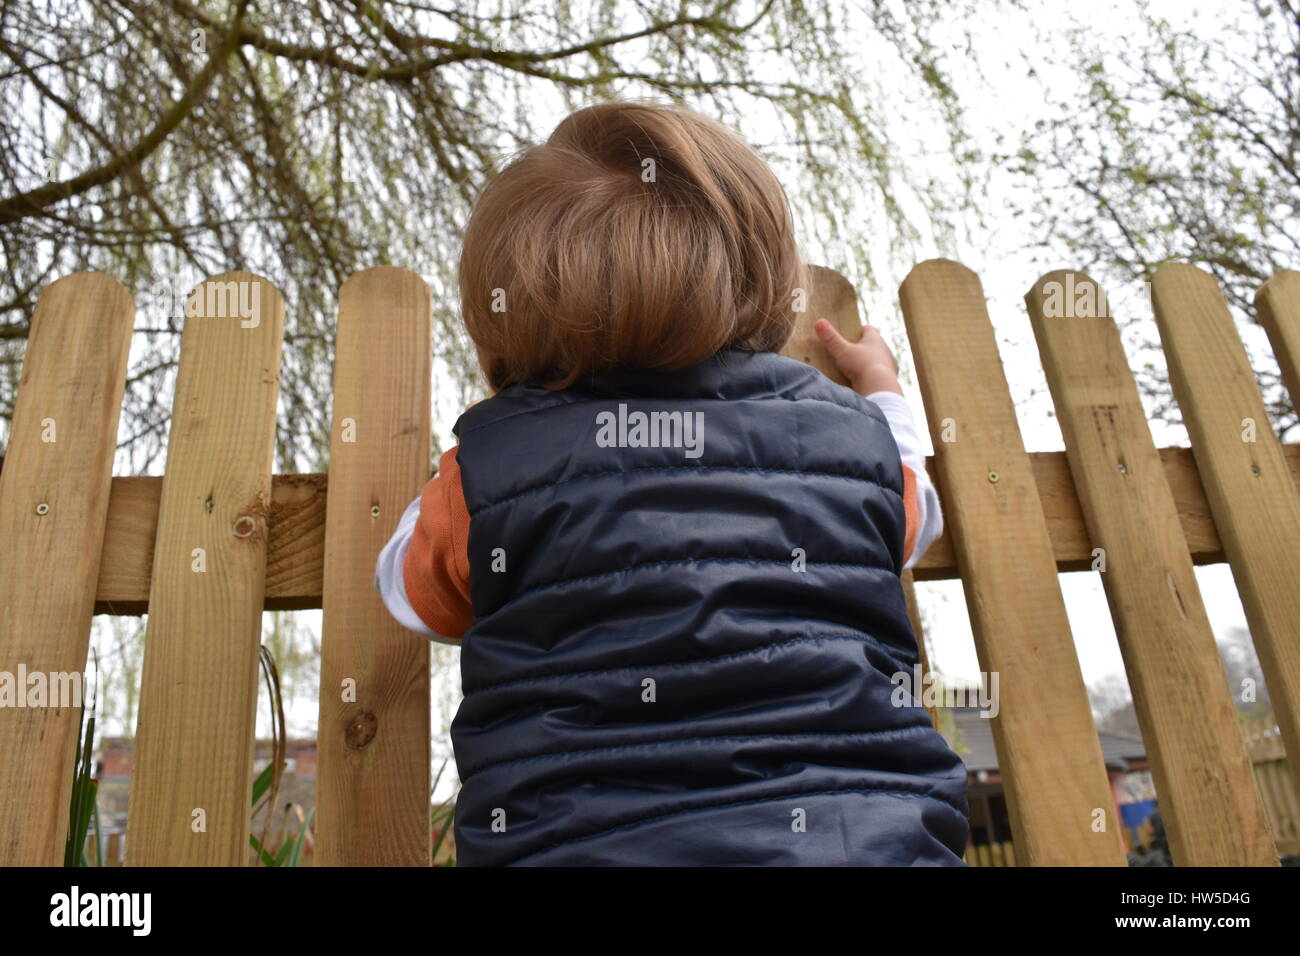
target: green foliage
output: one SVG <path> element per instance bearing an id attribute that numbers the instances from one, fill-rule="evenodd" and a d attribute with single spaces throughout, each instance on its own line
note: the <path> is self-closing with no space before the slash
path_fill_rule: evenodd
<path id="1" fill-rule="evenodd" d="M 272 717 L 272 758 L 253 781 L 251 796 L 252 815 L 256 816 L 259 809 L 265 809 L 266 818 L 260 837 L 250 833 L 249 840 L 258 861 L 264 865 L 275 867 L 299 865 L 311 830 L 314 809 L 303 816 L 300 808 L 292 804 L 284 808 L 281 832 L 286 833 L 277 849 L 268 844 L 281 777 L 285 763 L 286 732 L 280 679 L 275 657 L 270 648 L 264 644 L 260 649 L 259 661 Z M 290 814 L 295 812 L 299 816 L 297 831 L 289 832 Z"/>
<path id="2" fill-rule="evenodd" d="M 444 846 L 450 846 L 448 839 L 453 831 L 455 806 L 453 797 L 432 808 L 431 825 L 434 836 L 431 853 L 434 866 L 450 866 L 455 867 L 456 863 L 454 851 L 450 853 L 449 858 L 441 861 L 437 858 Z"/>
<path id="3" fill-rule="evenodd" d="M 119 277 L 140 298 L 141 312 L 124 408 L 123 472 L 143 473 L 161 464 L 179 344 L 180 316 L 152 293 L 159 281 L 188 288 L 205 276 L 241 267 L 268 277 L 288 300 L 277 466 L 281 472 L 323 470 L 329 434 L 330 363 L 339 285 L 359 269 L 387 263 L 418 269 L 432 286 L 438 363 L 435 400 L 440 416 L 458 412 L 481 388 L 475 355 L 461 324 L 454 291 L 461 233 L 478 189 L 520 148 L 543 139 L 565 111 L 605 97 L 683 101 L 740 129 L 782 173 L 810 253 L 867 287 L 883 262 L 908 260 L 923 229 L 951 235 L 950 210 L 968 198 L 961 171 L 945 179 L 905 155 L 888 130 L 913 127 L 922 112 L 947 141 L 949 172 L 974 154 L 950 74 L 950 38 L 983 15 L 995 0 L 906 0 L 891 4 L 788 0 L 758 3 L 594 0 L 548 4 L 511 0 L 425 5 L 379 0 L 363 4 L 249 3 L 242 26 L 233 30 L 227 0 L 69 5 L 61 0 L 4 5 L 0 65 L 8 79 L 0 88 L 0 239 L 8 259 L 0 283 L 0 439 L 11 411 L 26 331 L 37 293 L 52 277 L 94 268 Z M 235 42 L 212 83 L 198 90 L 193 81 L 230 36 Z"/>
<path id="4" fill-rule="evenodd" d="M 64 867 L 92 866 L 86 854 L 88 836 L 93 822 L 97 842 L 96 865 L 103 865 L 104 841 L 99 824 L 97 802 L 98 781 L 93 776 L 93 760 L 95 733 L 95 717 L 93 711 L 87 718 L 84 700 L 79 719 L 79 730 L 76 754 L 76 766 L 69 808 L 69 825 L 65 848 Z"/>

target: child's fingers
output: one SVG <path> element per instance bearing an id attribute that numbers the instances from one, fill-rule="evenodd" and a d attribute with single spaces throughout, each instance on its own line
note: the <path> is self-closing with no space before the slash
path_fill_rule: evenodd
<path id="1" fill-rule="evenodd" d="M 833 356 L 851 345 L 829 321 L 823 318 L 818 320 L 814 326 L 814 331 Z"/>
<path id="2" fill-rule="evenodd" d="M 897 372 L 899 365 L 898 360 L 884 335 L 879 328 L 864 323 L 863 328 L 862 342 L 867 343 L 887 356 Z"/>

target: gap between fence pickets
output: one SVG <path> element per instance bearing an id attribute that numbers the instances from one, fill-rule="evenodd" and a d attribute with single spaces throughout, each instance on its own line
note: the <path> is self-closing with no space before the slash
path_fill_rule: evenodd
<path id="1" fill-rule="evenodd" d="M 311 609 L 321 607 L 327 474 L 275 475 L 269 526 L 266 603 L 267 610 Z M 162 479 L 157 477 L 114 477 L 96 600 L 96 614 L 143 614 L 147 609 L 153 546 Z M 1059 572 L 1091 569 L 1094 557 L 1064 452 L 1036 452 L 1029 455 L 1047 521 Z M 1226 558 L 1189 448 L 1170 447 L 1159 450 L 1193 562 L 1198 565 L 1221 563 Z M 914 570 L 917 581 L 954 579 L 959 577 L 948 531 L 944 532 Z M 1300 494 L 1300 443 L 1283 445 L 1292 476 Z M 933 476 L 932 459 L 926 462 Z"/>

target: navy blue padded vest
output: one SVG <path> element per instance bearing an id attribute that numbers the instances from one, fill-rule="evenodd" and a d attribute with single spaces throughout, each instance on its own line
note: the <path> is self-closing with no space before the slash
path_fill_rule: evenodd
<path id="1" fill-rule="evenodd" d="M 464 698 L 450 731 L 462 785 L 454 817 L 460 865 L 960 865 L 968 834 L 965 768 L 918 706 L 893 707 L 891 674 L 912 671 L 918 656 L 899 578 L 904 534 L 901 462 L 880 408 L 800 362 L 775 354 L 726 349 L 702 364 L 679 372 L 622 372 L 556 392 L 525 382 L 470 408 L 456 424 L 463 491 L 471 519 L 468 545 L 474 622 L 463 638 L 461 661 Z M 702 422 L 700 437 L 674 425 Z"/>

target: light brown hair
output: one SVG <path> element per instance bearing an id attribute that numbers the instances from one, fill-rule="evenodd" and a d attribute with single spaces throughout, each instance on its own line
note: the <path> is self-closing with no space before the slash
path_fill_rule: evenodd
<path id="1" fill-rule="evenodd" d="M 807 273 L 799 254 L 786 194 L 770 168 L 746 142 L 723 125 L 682 106 L 640 102 L 609 102 L 579 110 L 562 121 L 544 144 L 529 147 L 487 185 L 476 202 L 467 227 L 458 275 L 463 315 L 489 382 L 495 390 L 526 379 L 561 389 L 592 373 L 626 369 L 681 369 L 700 363 L 725 346 L 769 352 L 781 349 L 794 327 L 797 290 L 807 290 Z"/>

